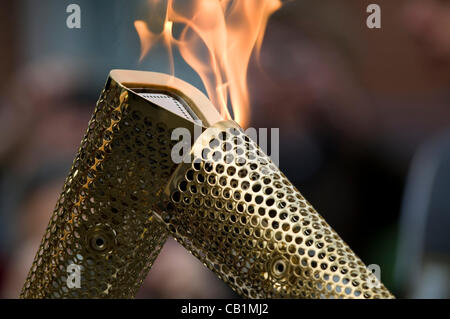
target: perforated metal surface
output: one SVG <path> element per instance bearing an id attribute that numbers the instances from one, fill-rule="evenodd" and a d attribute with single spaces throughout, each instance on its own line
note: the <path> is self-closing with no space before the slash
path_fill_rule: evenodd
<path id="1" fill-rule="evenodd" d="M 133 298 L 168 236 L 165 228 L 153 215 L 150 209 L 156 199 L 156 195 L 166 183 L 176 166 L 169 158 L 173 143 L 170 138 L 173 127 L 191 127 L 189 122 L 145 100 L 109 79 L 98 102 L 87 132 L 82 142 L 30 271 L 21 295 L 22 298 Z M 81 288 L 67 288 L 67 267 L 71 264 L 81 265 Z"/>
<path id="2" fill-rule="evenodd" d="M 100 98 L 36 256 L 21 294 L 21 298 L 133 298 L 170 233 L 236 291 L 244 297 L 339 298 L 388 298 L 393 296 L 376 279 L 359 259 L 269 159 L 233 122 L 221 122 L 206 130 L 194 144 L 192 155 L 195 159 L 193 163 L 176 165 L 170 158 L 172 148 L 176 142 L 170 139 L 174 128 L 187 128 L 194 138 L 194 123 L 152 103 L 109 78 Z M 72 264 L 81 266 L 81 288 L 67 287 L 67 267 Z"/>
<path id="3" fill-rule="evenodd" d="M 386 298 L 393 297 L 389 292 L 371 273 L 362 262 L 269 159 L 232 121 L 219 123 L 206 130 L 193 147 L 193 162 L 179 167 L 165 191 L 164 201 L 157 213 L 175 238 L 242 296 L 257 298 L 266 297 L 287 298 Z"/>

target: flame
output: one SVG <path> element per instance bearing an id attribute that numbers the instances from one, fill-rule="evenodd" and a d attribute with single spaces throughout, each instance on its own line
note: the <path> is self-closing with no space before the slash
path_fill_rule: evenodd
<path id="1" fill-rule="evenodd" d="M 168 50 L 172 75 L 174 75 L 173 47 L 177 48 L 185 62 L 193 68 L 201 78 L 210 99 L 226 120 L 232 118 L 228 108 L 228 103 L 230 99 L 234 120 L 244 127 L 248 127 L 250 112 L 250 102 L 247 81 L 247 70 L 253 51 L 258 59 L 268 21 L 271 15 L 281 7 L 281 0 L 193 0 L 187 1 L 167 0 L 163 29 L 160 33 L 152 32 L 145 21 L 137 20 L 134 23 L 141 45 L 140 62 L 149 53 L 155 43 L 162 41 Z M 173 35 L 173 23 L 184 25 L 178 40 Z M 147 0 L 151 9 L 161 4 L 162 0 Z"/>

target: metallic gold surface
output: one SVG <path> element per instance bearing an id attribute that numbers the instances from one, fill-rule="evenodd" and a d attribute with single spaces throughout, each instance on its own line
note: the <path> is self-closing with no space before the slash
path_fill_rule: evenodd
<path id="1" fill-rule="evenodd" d="M 174 143 L 171 139 L 172 128 L 181 127 L 193 130 L 193 123 L 183 119 L 149 102 L 115 81 L 109 78 L 99 100 L 85 136 L 78 152 L 36 256 L 21 294 L 21 298 L 130 298 L 134 297 L 167 237 L 167 233 L 163 225 L 155 219 L 150 209 L 176 166 L 170 159 L 170 153 Z M 68 266 L 72 264 L 81 266 L 81 288 L 71 288 L 67 287 Z"/>
<path id="2" fill-rule="evenodd" d="M 205 95 L 201 91 L 184 81 L 173 76 L 161 73 L 143 71 L 129 70 L 112 70 L 110 73 L 111 78 L 126 87 L 131 88 L 148 88 L 162 92 L 166 92 L 173 96 L 183 99 L 193 110 L 202 122 L 205 127 L 209 127 L 219 121 L 223 120 L 220 114 Z"/>
<path id="3" fill-rule="evenodd" d="M 385 298 L 394 297 L 375 278 L 360 260 L 269 159 L 232 121 L 215 123 L 220 117 L 205 96 L 186 83 L 161 74 L 114 69 L 108 79 L 41 243 L 21 294 L 22 298 L 133 298 L 170 233 L 238 293 L 245 297 L 336 298 Z M 191 139 L 193 163 L 175 164 L 170 157 L 175 142 L 170 139 L 174 128 L 186 128 L 194 138 L 194 123 L 165 110 L 136 94 L 133 88 L 152 88 L 184 99 L 208 128 L 195 142 Z M 81 266 L 81 288 L 67 287 L 68 267 L 72 264 Z"/>
<path id="4" fill-rule="evenodd" d="M 242 296 L 254 298 L 389 298 L 393 297 L 335 232 L 251 139 L 246 136 L 236 123 L 229 121 L 218 123 L 203 133 L 192 148 L 192 164 L 182 164 L 177 170 L 165 191 L 158 214 L 175 238 L 236 291 Z"/>

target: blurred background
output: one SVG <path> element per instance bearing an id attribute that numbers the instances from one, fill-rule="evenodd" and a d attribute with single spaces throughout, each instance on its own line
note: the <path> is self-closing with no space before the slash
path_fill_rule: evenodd
<path id="1" fill-rule="evenodd" d="M 280 168 L 365 263 L 381 265 L 381 281 L 399 298 L 450 298 L 450 1 L 438 0 L 321 0 L 289 0 L 270 20 L 261 54 L 262 70 L 252 63 L 249 70 L 249 82 L 251 97 L 251 127 L 280 128 Z M 167 54 L 163 47 L 154 50 L 139 64 L 140 43 L 132 21 L 144 17 L 146 1 L 88 0 L 18 0 L 3 3 L 0 13 L 0 155 L 0 298 L 16 298 L 19 294 L 69 169 L 110 69 L 123 68 L 169 72 Z M 171 239 L 164 247 L 138 295 L 139 298 L 223 298 L 238 297 L 199 262 Z M 175 68 L 177 76 L 204 90 L 200 78 L 175 54 Z M 72 2 L 81 6 L 82 29 L 68 29 L 66 8 Z M 366 8 L 371 2 L 381 6 L 381 29 L 368 29 Z"/>

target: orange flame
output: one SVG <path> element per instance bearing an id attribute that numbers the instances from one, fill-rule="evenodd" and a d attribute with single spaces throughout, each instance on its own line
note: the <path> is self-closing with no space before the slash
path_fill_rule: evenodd
<path id="1" fill-rule="evenodd" d="M 225 119 L 232 119 L 228 107 L 228 99 L 230 99 L 235 121 L 243 127 L 248 126 L 250 111 L 250 103 L 247 82 L 247 70 L 253 50 L 258 58 L 269 17 L 282 6 L 281 0 L 195 0 L 185 1 L 167 0 L 167 4 L 163 30 L 158 34 L 152 32 L 145 21 L 136 20 L 134 24 L 141 42 L 141 51 L 140 62 L 145 57 L 157 41 L 163 41 L 168 50 L 172 75 L 174 75 L 174 67 L 172 47 L 176 46 L 184 60 L 195 70 L 200 77 L 210 99 Z M 178 40 L 172 35 L 172 27 L 175 22 L 185 25 Z M 148 0 L 151 8 L 161 4 L 161 0 Z M 176 11 L 181 1 L 185 6 Z"/>

